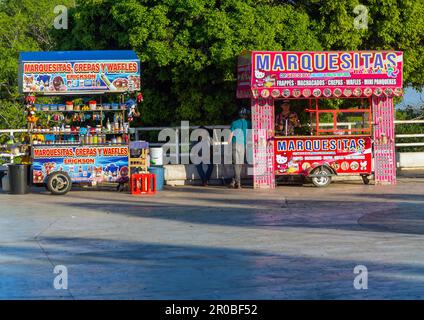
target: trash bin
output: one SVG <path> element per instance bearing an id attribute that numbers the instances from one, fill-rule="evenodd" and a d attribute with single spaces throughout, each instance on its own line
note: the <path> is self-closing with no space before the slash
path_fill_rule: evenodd
<path id="1" fill-rule="evenodd" d="M 149 172 L 155 174 L 156 176 L 156 190 L 159 191 L 163 190 L 164 184 L 164 168 L 161 166 L 150 166 L 148 169 Z"/>
<path id="2" fill-rule="evenodd" d="M 28 175 L 29 169 L 29 165 L 17 164 L 12 164 L 10 165 L 9 166 L 9 175 L 10 193 L 13 194 L 26 194 L 29 192 Z"/>

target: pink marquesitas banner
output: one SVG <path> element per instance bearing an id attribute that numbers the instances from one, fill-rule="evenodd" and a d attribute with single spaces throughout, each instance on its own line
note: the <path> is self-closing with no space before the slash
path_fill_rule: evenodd
<path id="1" fill-rule="evenodd" d="M 403 94 L 402 83 L 403 53 L 398 51 L 339 51 L 317 52 L 282 52 L 255 51 L 246 53 L 238 58 L 237 83 L 237 98 L 259 97 L 266 98 L 270 97 L 277 98 L 308 98 L 312 97 L 339 98 L 381 96 L 399 96 Z"/>

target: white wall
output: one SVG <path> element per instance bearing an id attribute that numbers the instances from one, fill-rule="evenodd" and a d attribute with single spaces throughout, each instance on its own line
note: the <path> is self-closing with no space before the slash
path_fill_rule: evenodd
<path id="1" fill-rule="evenodd" d="M 171 185 L 181 185 L 195 183 L 200 183 L 200 179 L 195 165 L 189 164 L 191 165 L 164 165 L 165 171 L 165 178 L 166 184 Z M 221 182 L 225 179 L 230 179 L 234 176 L 233 165 L 220 165 L 215 165 L 211 177 L 211 181 Z M 245 165 L 242 174 L 242 178 L 247 177 L 246 172 L 246 167 Z"/>
<path id="2" fill-rule="evenodd" d="M 401 169 L 424 169 L 424 152 L 401 152 L 403 153 L 398 153 L 396 154 L 397 162 L 397 167 Z"/>

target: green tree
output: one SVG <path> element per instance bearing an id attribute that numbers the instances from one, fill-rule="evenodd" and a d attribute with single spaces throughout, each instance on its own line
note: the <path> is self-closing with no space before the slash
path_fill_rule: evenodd
<path id="1" fill-rule="evenodd" d="M 146 101 L 142 105 L 142 124 L 151 125 L 177 124 L 181 119 L 188 119 L 194 123 L 227 123 L 239 105 L 249 103 L 235 99 L 236 75 L 236 57 L 244 50 L 320 50 L 396 49 L 404 51 L 404 83 L 421 89 L 424 84 L 424 48 L 423 44 L 424 24 L 424 2 L 420 0 L 304 0 L 291 1 L 271 0 L 78 0 L 38 0 L 0 0 L 0 102 L 4 106 L 20 102 L 17 90 L 17 60 L 20 51 L 61 49 L 67 50 L 114 49 L 135 49 L 142 62 L 142 90 Z M 56 30 L 52 29 L 53 9 L 56 4 L 64 4 L 70 6 L 69 30 Z M 361 2 L 368 11 L 367 28 L 361 29 L 355 28 L 356 8 Z M 9 126 L 4 119 L 14 120 L 15 107 L 1 107 L 0 112 L 7 116 L 0 117 L 0 126 Z"/>
<path id="2" fill-rule="evenodd" d="M 419 0 L 300 0 L 295 3 L 302 10 L 306 10 L 312 21 L 320 42 L 324 49 L 329 50 L 399 50 L 404 52 L 404 86 L 412 86 L 421 90 L 424 84 L 424 1 Z M 355 27 L 355 19 L 365 23 L 363 29 Z M 361 19 L 363 15 L 367 17 L 368 22 Z M 355 13 L 355 8 L 361 9 Z M 361 5 L 364 10 L 357 6 Z"/>
<path id="3" fill-rule="evenodd" d="M 55 15 L 53 9 L 57 4 L 70 5 L 74 1 L 64 0 L 40 0 L 36 2 L 29 0 L 0 0 L 0 110 L 0 128 L 21 127 L 25 123 L 22 109 L 20 96 L 18 92 L 18 64 L 19 52 L 24 51 L 30 51 L 51 50 L 55 44 L 51 32 L 53 25 L 53 20 Z"/>
<path id="4" fill-rule="evenodd" d="M 189 119 L 195 123 L 226 123 L 241 103 L 235 99 L 236 80 L 235 75 L 237 56 L 244 50 L 293 50 L 322 49 L 314 33 L 309 29 L 310 25 L 308 15 L 287 4 L 277 4 L 272 1 L 197 0 L 177 1 L 179 0 L 150 1 L 130 0 L 126 1 L 91 0 L 79 2 L 72 13 L 72 32 L 63 34 L 60 49 L 84 49 L 135 48 L 142 62 L 142 85 L 145 99 L 142 112 L 143 122 L 149 124 L 162 124 L 177 123 L 181 119 Z"/>

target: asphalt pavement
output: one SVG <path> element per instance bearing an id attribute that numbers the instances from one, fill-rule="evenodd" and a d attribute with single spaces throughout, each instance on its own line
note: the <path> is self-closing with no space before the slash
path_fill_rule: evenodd
<path id="1" fill-rule="evenodd" d="M 367 186 L 357 182 L 334 183 L 325 189 L 308 186 L 281 186 L 272 191 L 251 189 L 233 190 L 222 187 L 174 187 L 150 196 L 137 196 L 105 190 L 76 190 L 65 196 L 52 196 L 41 188 L 28 195 L 11 195 L 0 192 L 0 299 L 376 299 L 424 299 L 424 179 L 399 179 L 397 186 Z M 367 275 L 366 289 L 355 289 L 355 277 L 366 275 L 353 273 L 357 265 L 366 267 Z M 67 289 L 55 289 L 55 276 L 65 276 L 64 272 L 54 273 L 55 266 L 65 266 L 67 273 Z"/>

